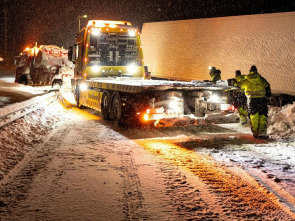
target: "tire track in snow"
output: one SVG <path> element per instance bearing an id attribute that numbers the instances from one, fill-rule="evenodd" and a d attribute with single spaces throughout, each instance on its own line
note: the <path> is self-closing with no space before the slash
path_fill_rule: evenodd
<path id="1" fill-rule="evenodd" d="M 218 204 L 215 198 L 214 194 L 210 193 L 207 188 L 202 181 L 193 176 L 185 171 L 174 165 L 167 163 L 161 163 L 160 166 L 162 173 L 166 174 L 165 180 L 166 182 L 166 193 L 170 198 L 170 202 L 174 208 L 178 216 L 175 220 L 205 220 L 220 221 L 220 215 L 226 215 L 224 214 L 220 214 L 221 208 Z M 228 220 L 230 220 L 230 216 L 228 216 Z"/>
<path id="2" fill-rule="evenodd" d="M 35 176 L 45 169 L 51 159 L 51 155 L 59 145 L 62 141 L 62 137 L 64 137 L 70 129 L 67 125 L 63 125 L 62 129 L 58 127 L 54 129 L 43 143 L 36 145 L 36 149 L 31 153 L 30 152 L 29 157 L 24 159 L 24 161 L 20 162 L 18 167 L 17 167 L 8 174 L 9 179 L 5 179 L 0 189 L 0 197 L 2 204 L 0 208 L 0 214 L 5 216 L 9 219 L 9 214 L 18 206 L 19 202 L 26 198 L 31 187 L 31 184 Z"/>
<path id="3" fill-rule="evenodd" d="M 249 183 L 240 176 L 234 173 L 224 165 L 219 164 L 210 156 L 180 147 L 172 142 L 154 139 L 150 141 L 147 139 L 135 141 L 142 146 L 178 166 L 189 169 L 194 175 L 199 177 L 208 187 L 211 193 L 217 197 L 219 205 L 223 208 L 223 212 L 230 217 L 235 217 L 231 220 L 271 220 L 277 217 L 281 217 L 285 220 L 294 220 L 291 216 L 284 211 L 274 202 L 275 198 L 272 194 L 268 193 L 267 190 L 256 182 Z"/>
<path id="4" fill-rule="evenodd" d="M 122 169 L 124 173 L 124 190 L 125 204 L 124 209 L 126 217 L 126 220 L 134 220 L 139 219 L 148 220 L 148 217 L 144 208 L 143 201 L 145 200 L 141 191 L 140 183 L 138 175 L 136 166 L 134 164 L 134 160 L 131 154 L 132 153 L 123 153 L 122 156 L 122 165 L 123 163 Z"/>

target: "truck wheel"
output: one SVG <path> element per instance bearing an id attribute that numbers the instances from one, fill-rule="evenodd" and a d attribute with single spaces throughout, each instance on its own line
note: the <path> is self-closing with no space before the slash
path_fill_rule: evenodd
<path id="1" fill-rule="evenodd" d="M 21 75 L 18 83 L 26 85 L 28 85 L 28 79 L 27 75 Z"/>
<path id="2" fill-rule="evenodd" d="M 103 93 L 102 98 L 101 108 L 103 120 L 104 119 L 106 120 L 110 118 L 110 93 L 106 91 L 106 92 Z"/>
<path id="3" fill-rule="evenodd" d="M 53 89 L 55 89 L 60 90 L 62 86 L 62 85 L 61 81 L 57 81 L 55 79 L 52 83 L 52 85 L 51 85 Z"/>
<path id="4" fill-rule="evenodd" d="M 122 104 L 120 96 L 118 93 L 116 93 L 113 99 L 112 105 L 114 121 L 116 127 L 117 126 L 121 124 L 122 116 L 122 106 L 121 106 Z"/>

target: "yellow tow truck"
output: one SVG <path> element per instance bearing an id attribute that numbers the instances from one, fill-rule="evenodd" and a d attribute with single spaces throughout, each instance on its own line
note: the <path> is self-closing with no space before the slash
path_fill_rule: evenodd
<path id="1" fill-rule="evenodd" d="M 72 87 L 76 100 L 78 106 L 85 106 L 100 111 L 104 119 L 112 119 L 116 124 L 127 123 L 147 124 L 152 123 L 156 126 L 165 126 L 167 120 L 176 122 L 184 119 L 188 119 L 189 124 L 198 124 L 203 120 L 205 115 L 209 113 L 218 113 L 233 110 L 231 105 L 227 104 L 226 99 L 223 95 L 223 91 L 229 87 L 215 84 L 209 82 L 195 81 L 190 82 L 161 80 L 151 80 L 147 68 L 144 64 L 139 30 L 133 27 L 130 22 L 124 21 L 90 20 L 86 26 L 76 35 L 76 44 L 70 47 L 68 51 L 69 60 L 74 62 L 75 66 L 72 82 Z"/>

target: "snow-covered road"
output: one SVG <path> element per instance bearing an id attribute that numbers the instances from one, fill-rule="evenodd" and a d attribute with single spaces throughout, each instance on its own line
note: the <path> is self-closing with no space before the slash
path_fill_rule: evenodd
<path id="1" fill-rule="evenodd" d="M 0 130 L 1 151 L 0 198 L 0 220 L 7 220 L 291 220 L 295 220 L 294 199 L 294 176 L 295 148 L 293 142 L 281 147 L 289 151 L 287 156 L 281 157 L 284 166 L 290 166 L 279 172 L 268 170 L 275 169 L 271 164 L 276 154 L 270 151 L 279 151 L 280 141 L 264 141 L 253 139 L 248 128 L 233 124 L 178 128 L 133 129 L 115 128 L 108 122 L 103 121 L 94 111 L 88 109 L 66 108 L 61 104 L 56 102 L 23 118 Z M 266 178 L 274 173 L 281 181 L 275 183 L 275 177 Z M 288 180 L 280 175 L 289 175 Z M 280 169 L 279 162 L 273 161 Z M 264 178 L 269 179 L 266 184 Z"/>

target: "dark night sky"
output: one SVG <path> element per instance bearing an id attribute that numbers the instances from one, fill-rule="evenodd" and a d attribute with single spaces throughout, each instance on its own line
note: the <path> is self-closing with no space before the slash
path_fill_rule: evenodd
<path id="1" fill-rule="evenodd" d="M 67 47 L 73 44 L 74 40 L 74 36 L 78 28 L 78 15 L 88 14 L 88 19 L 126 20 L 132 22 L 135 27 L 142 28 L 142 23 L 149 22 L 190 19 L 214 17 L 251 14 L 295 11 L 295 0 L 171 0 L 167 1 L 149 0 L 76 0 L 70 1 L 66 0 L 7 0 L 8 20 L 8 35 L 9 51 L 12 56 L 18 53 L 25 47 L 33 45 L 36 41 L 40 44 L 52 44 Z M 0 54 L 3 54 L 4 43 L 3 39 L 4 33 L 4 15 L 3 11 L 4 7 L 3 2 L 5 0 L 0 0 L 1 11 L 0 16 Z"/>

